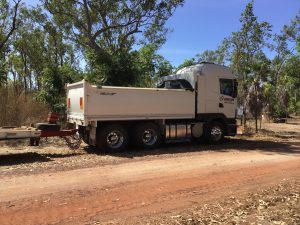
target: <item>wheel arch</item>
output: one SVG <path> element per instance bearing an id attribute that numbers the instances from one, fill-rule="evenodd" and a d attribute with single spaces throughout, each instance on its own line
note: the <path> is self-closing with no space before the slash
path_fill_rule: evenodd
<path id="1" fill-rule="evenodd" d="M 224 135 L 227 135 L 228 133 L 227 121 L 228 119 L 224 114 L 220 113 L 206 113 L 202 114 L 198 114 L 196 118 L 199 121 L 204 122 L 204 129 L 210 124 L 214 122 L 218 122 L 222 124 L 224 129 Z"/>

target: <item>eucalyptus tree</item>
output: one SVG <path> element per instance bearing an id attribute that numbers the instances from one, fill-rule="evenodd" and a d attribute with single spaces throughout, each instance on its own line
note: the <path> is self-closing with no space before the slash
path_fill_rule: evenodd
<path id="1" fill-rule="evenodd" d="M 300 19 L 298 14 L 288 25 L 284 25 L 279 34 L 274 34 L 272 43 L 271 48 L 275 54 L 274 58 L 271 61 L 271 70 L 268 76 L 268 82 L 265 86 L 265 95 L 268 101 L 267 111 L 270 117 L 278 116 L 282 116 L 287 113 L 287 109 L 289 108 L 291 113 L 297 111 L 297 97 L 299 94 L 299 82 L 300 76 L 297 76 L 299 73 L 298 69 L 300 65 L 299 62 L 299 54 L 300 32 Z M 282 101 L 283 98 L 286 101 Z"/>
<path id="2" fill-rule="evenodd" d="M 218 64 L 223 65 L 225 64 L 225 54 L 221 51 L 223 51 L 221 47 L 221 46 L 216 50 L 206 50 L 200 54 L 197 54 L 196 57 L 197 62 L 209 62 Z"/>
<path id="3" fill-rule="evenodd" d="M 18 17 L 19 9 L 21 2 L 21 0 L 15 0 L 11 1 L 7 0 L 0 0 L 0 87 L 4 85 L 2 84 L 7 84 L 8 74 L 8 68 L 7 59 L 8 53 L 10 50 L 9 44 L 11 37 L 17 28 L 18 26 Z"/>
<path id="4" fill-rule="evenodd" d="M 230 66 L 234 72 L 238 75 L 239 87 L 239 105 L 243 106 L 244 114 L 247 106 L 247 101 L 245 101 L 248 95 L 249 88 L 251 85 L 251 77 L 255 72 L 254 67 L 258 57 L 263 54 L 264 48 L 269 46 L 268 40 L 271 36 L 271 25 L 267 22 L 259 22 L 257 17 L 254 14 L 253 7 L 254 1 L 252 0 L 247 5 L 240 18 L 241 26 L 240 30 L 232 33 L 228 38 L 224 39 L 223 45 L 227 46 L 227 50 L 228 58 L 230 62 Z M 244 117 L 244 124 L 246 124 L 246 117 Z"/>
<path id="5" fill-rule="evenodd" d="M 139 86 L 143 86 L 150 87 L 154 85 L 160 77 L 172 74 L 173 70 L 173 67 L 169 61 L 167 60 L 162 56 L 157 53 L 157 48 L 154 44 L 150 45 L 152 44 L 144 46 L 142 48 L 137 51 L 137 56 L 135 60 L 135 64 L 138 71 L 139 77 L 138 75 L 139 83 L 138 81 Z"/>
<path id="6" fill-rule="evenodd" d="M 48 12 L 52 14 L 54 22 L 65 31 L 65 36 L 74 41 L 82 47 L 87 57 L 88 61 L 89 67 L 95 76 L 100 76 L 98 80 L 102 83 L 114 85 L 126 85 L 130 79 L 133 83 L 135 79 L 130 78 L 130 73 L 125 75 L 120 69 L 128 66 L 121 63 L 129 63 L 124 57 L 130 58 L 129 53 L 135 45 L 155 44 L 160 47 L 165 41 L 169 30 L 166 26 L 166 22 L 173 14 L 176 8 L 183 4 L 184 0 L 121 0 L 71 0 L 67 1 L 51 0 L 43 0 L 44 5 Z"/>
<path id="7" fill-rule="evenodd" d="M 0 52 L 2 51 L 5 45 L 9 40 L 13 33 L 17 28 L 18 24 L 18 12 L 21 1 L 22 0 L 16 0 L 10 1 L 4 0 L 0 0 Z"/>

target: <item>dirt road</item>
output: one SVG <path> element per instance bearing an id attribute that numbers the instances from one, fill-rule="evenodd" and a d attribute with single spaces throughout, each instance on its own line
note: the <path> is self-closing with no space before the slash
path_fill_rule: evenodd
<path id="1" fill-rule="evenodd" d="M 271 146 L 251 147 L 240 150 L 227 148 L 226 151 L 195 151 L 187 153 L 178 153 L 175 157 L 171 156 L 157 157 L 158 156 L 127 159 L 115 164 L 95 165 L 85 168 L 74 168 L 66 170 L 28 174 L 16 174 L 2 175 L 0 185 L 0 224 L 81 224 L 124 223 L 131 224 L 146 221 L 150 218 L 168 214 L 174 214 L 192 206 L 199 205 L 209 202 L 213 202 L 233 194 L 245 193 L 274 185 L 285 179 L 300 179 L 300 143 L 296 141 L 284 145 L 275 143 Z"/>

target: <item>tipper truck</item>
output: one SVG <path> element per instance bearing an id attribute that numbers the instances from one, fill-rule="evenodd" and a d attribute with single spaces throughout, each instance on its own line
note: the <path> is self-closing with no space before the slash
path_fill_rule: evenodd
<path id="1" fill-rule="evenodd" d="M 223 142 L 224 136 L 235 136 L 237 128 L 236 123 L 237 87 L 236 77 L 227 67 L 211 63 L 201 63 L 180 69 L 176 74 L 163 77 L 155 88 L 116 87 L 112 86 L 100 86 L 92 85 L 84 80 L 73 84 L 67 84 L 67 120 L 78 132 L 83 141 L 89 145 L 108 150 L 122 150 L 130 143 L 140 148 L 153 148 L 163 142 L 204 139 L 211 143 Z"/>

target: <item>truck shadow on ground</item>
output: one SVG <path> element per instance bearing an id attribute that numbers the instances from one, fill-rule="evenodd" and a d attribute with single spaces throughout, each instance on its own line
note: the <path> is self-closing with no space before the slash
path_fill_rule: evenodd
<path id="1" fill-rule="evenodd" d="M 224 152 L 235 151 L 239 152 L 252 151 L 258 151 L 263 152 L 266 154 L 279 154 L 300 156 L 300 141 L 296 140 L 292 142 L 288 142 L 285 138 L 279 141 L 263 140 L 251 140 L 236 138 L 228 138 L 221 144 L 212 145 L 201 142 L 200 143 L 192 142 L 171 143 L 165 144 L 158 148 L 150 150 L 138 149 L 129 146 L 126 151 L 118 152 L 110 152 L 87 146 L 78 151 L 61 153 L 60 154 L 59 149 L 57 153 L 43 153 L 36 150 L 33 152 L 20 152 L 2 155 L 0 155 L 0 166 L 10 166 L 22 164 L 27 164 L 39 162 L 41 163 L 55 161 L 55 159 L 76 157 L 81 155 L 90 154 L 94 154 L 98 156 L 109 156 L 125 158 L 129 159 L 146 157 L 147 156 L 174 155 L 183 153 L 202 152 Z"/>
<path id="2" fill-rule="evenodd" d="M 167 154 L 165 155 L 176 154 L 194 152 L 200 152 L 209 151 L 218 152 L 241 151 L 243 152 L 248 151 L 258 151 L 263 152 L 266 154 L 300 155 L 300 141 L 291 142 L 281 141 L 281 142 L 266 140 L 256 140 L 234 139 L 229 138 L 224 140 L 224 142 L 220 144 L 209 144 L 202 142 L 188 142 L 174 143 L 164 144 L 163 146 L 156 149 L 147 150 L 130 147 L 129 146 L 129 150 L 120 152 L 106 151 L 100 150 L 96 148 L 90 147 L 86 147 L 85 149 L 88 153 L 102 155 L 107 155 L 120 157 L 131 158 L 160 155 Z"/>
<path id="3" fill-rule="evenodd" d="M 0 166 L 9 166 L 21 164 L 28 164 L 38 162 L 48 162 L 52 161 L 56 158 L 62 158 L 75 156 L 80 154 L 79 153 L 61 154 L 57 153 L 57 154 L 43 154 L 36 152 L 26 152 L 24 153 L 15 153 L 4 155 L 0 155 Z"/>

